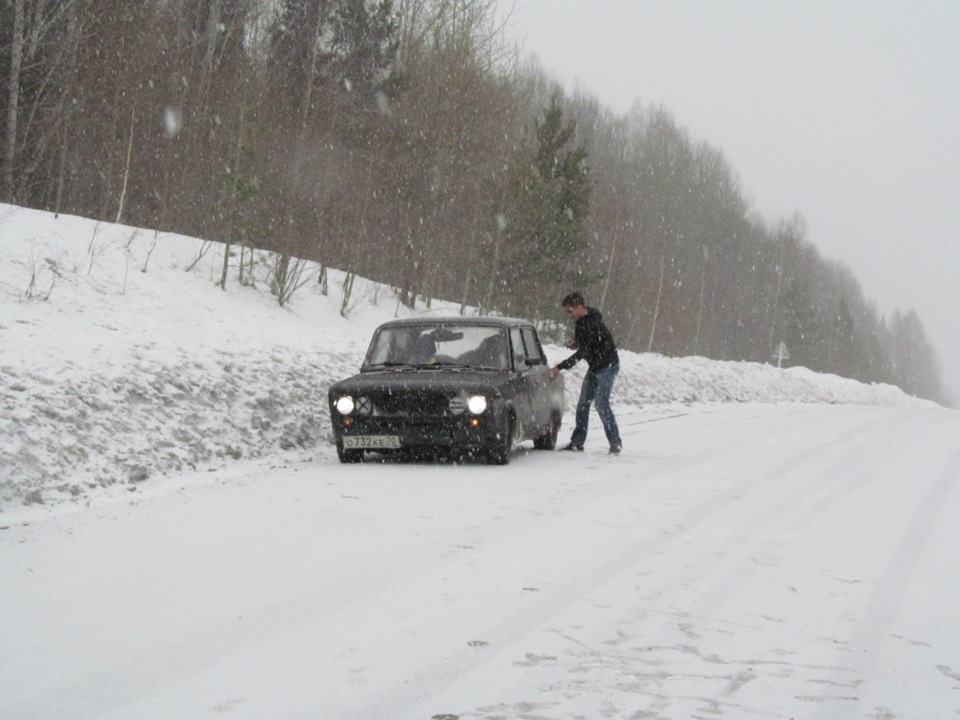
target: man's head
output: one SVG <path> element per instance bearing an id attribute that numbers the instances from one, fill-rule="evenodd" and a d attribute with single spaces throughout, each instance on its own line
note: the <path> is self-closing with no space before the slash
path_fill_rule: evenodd
<path id="1" fill-rule="evenodd" d="M 562 299 L 562 305 L 566 313 L 571 317 L 579 319 L 587 313 L 584 297 L 578 292 L 571 292 Z"/>

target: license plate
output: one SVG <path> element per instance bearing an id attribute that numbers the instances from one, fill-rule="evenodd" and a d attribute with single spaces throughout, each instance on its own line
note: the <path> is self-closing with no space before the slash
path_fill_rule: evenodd
<path id="1" fill-rule="evenodd" d="M 367 436 L 345 436 L 343 439 L 343 447 L 346 449 L 396 449 L 401 447 L 399 436 Z"/>

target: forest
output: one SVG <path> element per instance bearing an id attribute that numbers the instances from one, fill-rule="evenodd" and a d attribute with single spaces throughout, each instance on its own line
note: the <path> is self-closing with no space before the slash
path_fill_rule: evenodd
<path id="1" fill-rule="evenodd" d="M 611 112 L 586 90 L 570 92 L 507 39 L 508 9 L 490 0 L 0 0 L 0 115 L 3 125 L 0 159 L 0 202 L 203 237 L 224 244 L 222 283 L 253 281 L 252 264 L 270 253 L 270 286 L 281 303 L 294 301 L 306 269 L 326 289 L 326 267 L 345 271 L 344 314 L 355 275 L 390 285 L 408 305 L 442 299 L 490 313 L 530 317 L 557 341 L 568 333 L 558 301 L 574 288 L 603 312 L 621 347 L 639 352 L 773 363 L 781 342 L 790 351 L 787 363 L 869 382 L 890 382 L 919 397 L 944 401 L 937 356 L 914 310 L 881 316 L 847 267 L 821 257 L 801 216 L 760 218 L 723 151 L 699 140 L 663 107 L 637 104 L 627 115 Z"/>

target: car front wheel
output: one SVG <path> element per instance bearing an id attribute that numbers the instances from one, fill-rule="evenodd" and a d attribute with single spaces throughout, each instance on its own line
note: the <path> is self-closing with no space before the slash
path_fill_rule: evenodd
<path id="1" fill-rule="evenodd" d="M 514 425 L 511 418 L 508 417 L 504 423 L 504 427 L 496 439 L 496 444 L 488 449 L 487 454 L 489 463 L 497 465 L 505 465 L 509 463 L 511 450 L 513 445 L 513 429 Z"/>

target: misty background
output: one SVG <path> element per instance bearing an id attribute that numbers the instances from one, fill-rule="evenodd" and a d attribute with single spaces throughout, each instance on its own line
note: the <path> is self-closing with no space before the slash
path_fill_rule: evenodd
<path id="1" fill-rule="evenodd" d="M 4 122 L 0 201 L 208 238 L 228 244 L 221 282 L 254 281 L 255 248 L 277 253 L 266 282 L 282 305 L 307 281 L 340 295 L 342 313 L 355 302 L 353 277 L 367 277 L 396 288 L 405 303 L 438 299 L 536 319 L 547 336 L 561 341 L 567 330 L 556 305 L 567 290 L 577 287 L 602 308 L 621 345 L 634 351 L 770 362 L 781 342 L 789 351 L 788 363 L 870 382 L 890 382 L 917 396 L 948 402 L 941 363 L 916 302 L 892 296 L 915 283 L 885 284 L 883 306 L 864 292 L 853 269 L 822 250 L 820 204 L 810 216 L 803 193 L 791 204 L 789 186 L 778 196 L 753 165 L 736 166 L 751 156 L 719 132 L 707 133 L 683 104 L 628 82 L 629 105 L 609 101 L 600 83 L 569 81 L 569 71 L 532 56 L 515 23 L 536 6 L 508 8 L 492 0 L 279 0 L 269 3 L 246 0 L 62 0 L 13 0 L 0 5 L 0 114 Z M 869 204 L 831 191 L 829 181 L 877 182 L 870 163 L 854 167 L 825 140 L 816 147 L 822 172 L 783 171 L 822 186 L 841 221 L 849 204 L 863 223 L 846 226 L 847 234 L 869 239 L 887 272 L 911 273 L 896 251 L 912 246 L 919 255 L 925 236 L 956 245 L 955 225 L 943 238 L 931 218 L 904 231 L 886 215 L 894 203 L 881 192 Z M 797 135 L 756 122 L 752 133 L 766 153 L 794 152 Z M 607 80 L 628 78 L 633 65 L 604 56 Z M 568 53 L 604 38 L 585 26 L 567 42 Z M 765 94 L 759 91 L 740 101 L 743 112 L 765 113 Z M 561 3 L 549 3 L 555 28 L 570 20 Z M 934 291 L 954 311 L 955 282 Z M 327 267 L 346 271 L 342 281 L 328 285 Z M 58 257 L 33 258 L 32 263 L 57 270 Z M 903 175 L 893 160 L 886 178 Z M 935 274 L 916 281 L 936 288 Z"/>
<path id="2" fill-rule="evenodd" d="M 763 217 L 778 218 L 800 213 L 806 221 L 808 235 L 827 258 L 839 260 L 852 269 L 866 293 L 888 320 L 899 307 L 918 311 L 936 349 L 954 404 L 960 396 L 960 282 L 960 145 L 955 141 L 960 115 L 960 3 L 948 0 L 907 3 L 894 0 L 739 0 L 733 3 L 704 0 L 503 0 L 512 11 L 507 31 L 569 88 L 582 86 L 617 111 L 628 112 L 635 103 L 663 105 L 695 135 L 720 148 L 742 179 L 746 197 Z"/>

